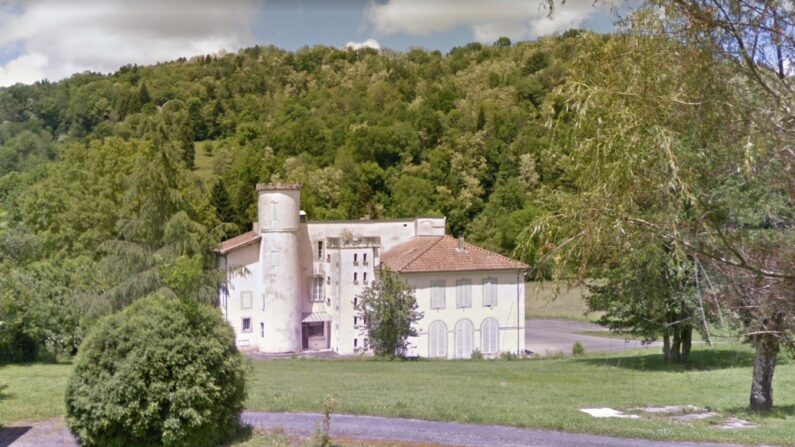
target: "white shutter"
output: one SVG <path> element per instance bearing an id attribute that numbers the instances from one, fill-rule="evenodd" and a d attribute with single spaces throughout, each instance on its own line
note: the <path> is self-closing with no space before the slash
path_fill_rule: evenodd
<path id="1" fill-rule="evenodd" d="M 488 318 L 483 321 L 481 328 L 481 334 L 482 338 L 481 343 L 481 349 L 484 354 L 496 354 L 498 351 L 498 322 L 492 318 Z"/>
<path id="2" fill-rule="evenodd" d="M 429 328 L 429 357 L 447 357 L 447 351 L 446 346 L 447 338 L 447 329 L 445 324 L 440 321 L 434 321 Z"/>
<path id="3" fill-rule="evenodd" d="M 470 291 L 471 287 L 471 280 L 458 280 L 456 283 L 457 307 L 464 308 L 471 307 L 471 295 Z"/>
<path id="4" fill-rule="evenodd" d="M 473 350 L 473 326 L 470 320 L 464 319 L 458 322 L 455 327 L 456 354 L 456 358 L 470 358 Z"/>
<path id="5" fill-rule="evenodd" d="M 497 278 L 484 278 L 483 281 L 483 307 L 492 307 L 497 305 Z"/>
<path id="6" fill-rule="evenodd" d="M 445 307 L 445 281 L 432 281 L 431 284 L 431 309 L 441 309 Z"/>

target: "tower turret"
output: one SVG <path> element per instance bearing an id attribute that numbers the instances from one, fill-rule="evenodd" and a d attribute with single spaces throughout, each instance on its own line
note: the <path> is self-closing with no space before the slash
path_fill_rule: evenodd
<path id="1" fill-rule="evenodd" d="M 301 321 L 301 273 L 298 254 L 298 238 L 300 203 L 300 186 L 296 184 L 258 184 L 258 220 L 261 239 L 260 250 L 260 262 L 263 267 L 264 301 L 264 316 L 259 351 L 273 353 L 300 351 L 302 346 Z"/>

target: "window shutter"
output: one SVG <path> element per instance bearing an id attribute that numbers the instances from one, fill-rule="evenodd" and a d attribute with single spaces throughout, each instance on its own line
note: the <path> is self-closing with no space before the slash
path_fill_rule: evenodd
<path id="1" fill-rule="evenodd" d="M 470 320 L 463 319 L 458 322 L 455 327 L 455 336 L 456 346 L 455 348 L 456 358 L 470 358 L 473 350 L 473 326 Z"/>
<path id="2" fill-rule="evenodd" d="M 447 330 L 446 325 L 440 321 L 436 321 L 431 324 L 429 328 L 429 357 L 447 357 L 447 352 L 446 344 Z"/>
<path id="3" fill-rule="evenodd" d="M 497 282 L 496 278 L 485 278 L 483 281 L 483 307 L 492 307 L 497 305 Z"/>
<path id="4" fill-rule="evenodd" d="M 433 281 L 431 284 L 431 308 L 438 309 L 445 307 L 445 285 L 444 281 Z"/>
<path id="5" fill-rule="evenodd" d="M 483 322 L 481 327 L 482 343 L 481 347 L 484 354 L 496 354 L 498 351 L 498 322 L 492 318 L 486 318 Z"/>
<path id="6" fill-rule="evenodd" d="M 470 291 L 471 287 L 471 280 L 458 280 L 456 283 L 457 307 L 462 308 L 467 307 L 471 307 L 471 295 Z"/>

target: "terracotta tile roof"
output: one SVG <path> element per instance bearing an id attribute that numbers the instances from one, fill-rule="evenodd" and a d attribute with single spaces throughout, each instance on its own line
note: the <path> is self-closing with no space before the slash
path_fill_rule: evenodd
<path id="1" fill-rule="evenodd" d="M 419 236 L 401 244 L 382 254 L 380 262 L 394 272 L 404 273 L 441 272 L 494 270 L 527 270 L 529 266 L 518 261 L 468 243 L 464 243 L 464 251 L 459 251 L 459 240 L 448 236 Z"/>
<path id="2" fill-rule="evenodd" d="M 222 254 L 225 254 L 235 249 L 260 241 L 260 236 L 253 231 L 249 231 L 240 235 L 222 242 L 215 247 L 215 252 Z"/>

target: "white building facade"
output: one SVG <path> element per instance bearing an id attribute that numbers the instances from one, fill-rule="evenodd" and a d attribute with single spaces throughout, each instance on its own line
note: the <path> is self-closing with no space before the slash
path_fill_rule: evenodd
<path id="1" fill-rule="evenodd" d="M 414 219 L 307 222 L 300 208 L 300 189 L 299 185 L 259 184 L 258 189 L 258 219 L 253 230 L 221 243 L 217 249 L 221 265 L 230 268 L 226 283 L 219 293 L 219 306 L 225 318 L 233 326 L 239 348 L 267 353 L 288 353 L 329 350 L 341 354 L 366 353 L 367 337 L 356 308 L 358 295 L 376 279 L 379 269 L 390 268 L 414 288 L 419 310 L 425 315 L 417 324 L 419 335 L 410 339 L 409 355 L 446 358 L 469 358 L 476 349 L 486 356 L 497 356 L 500 352 L 524 353 L 525 264 L 516 261 L 445 235 L 445 219 L 419 217 Z"/>

